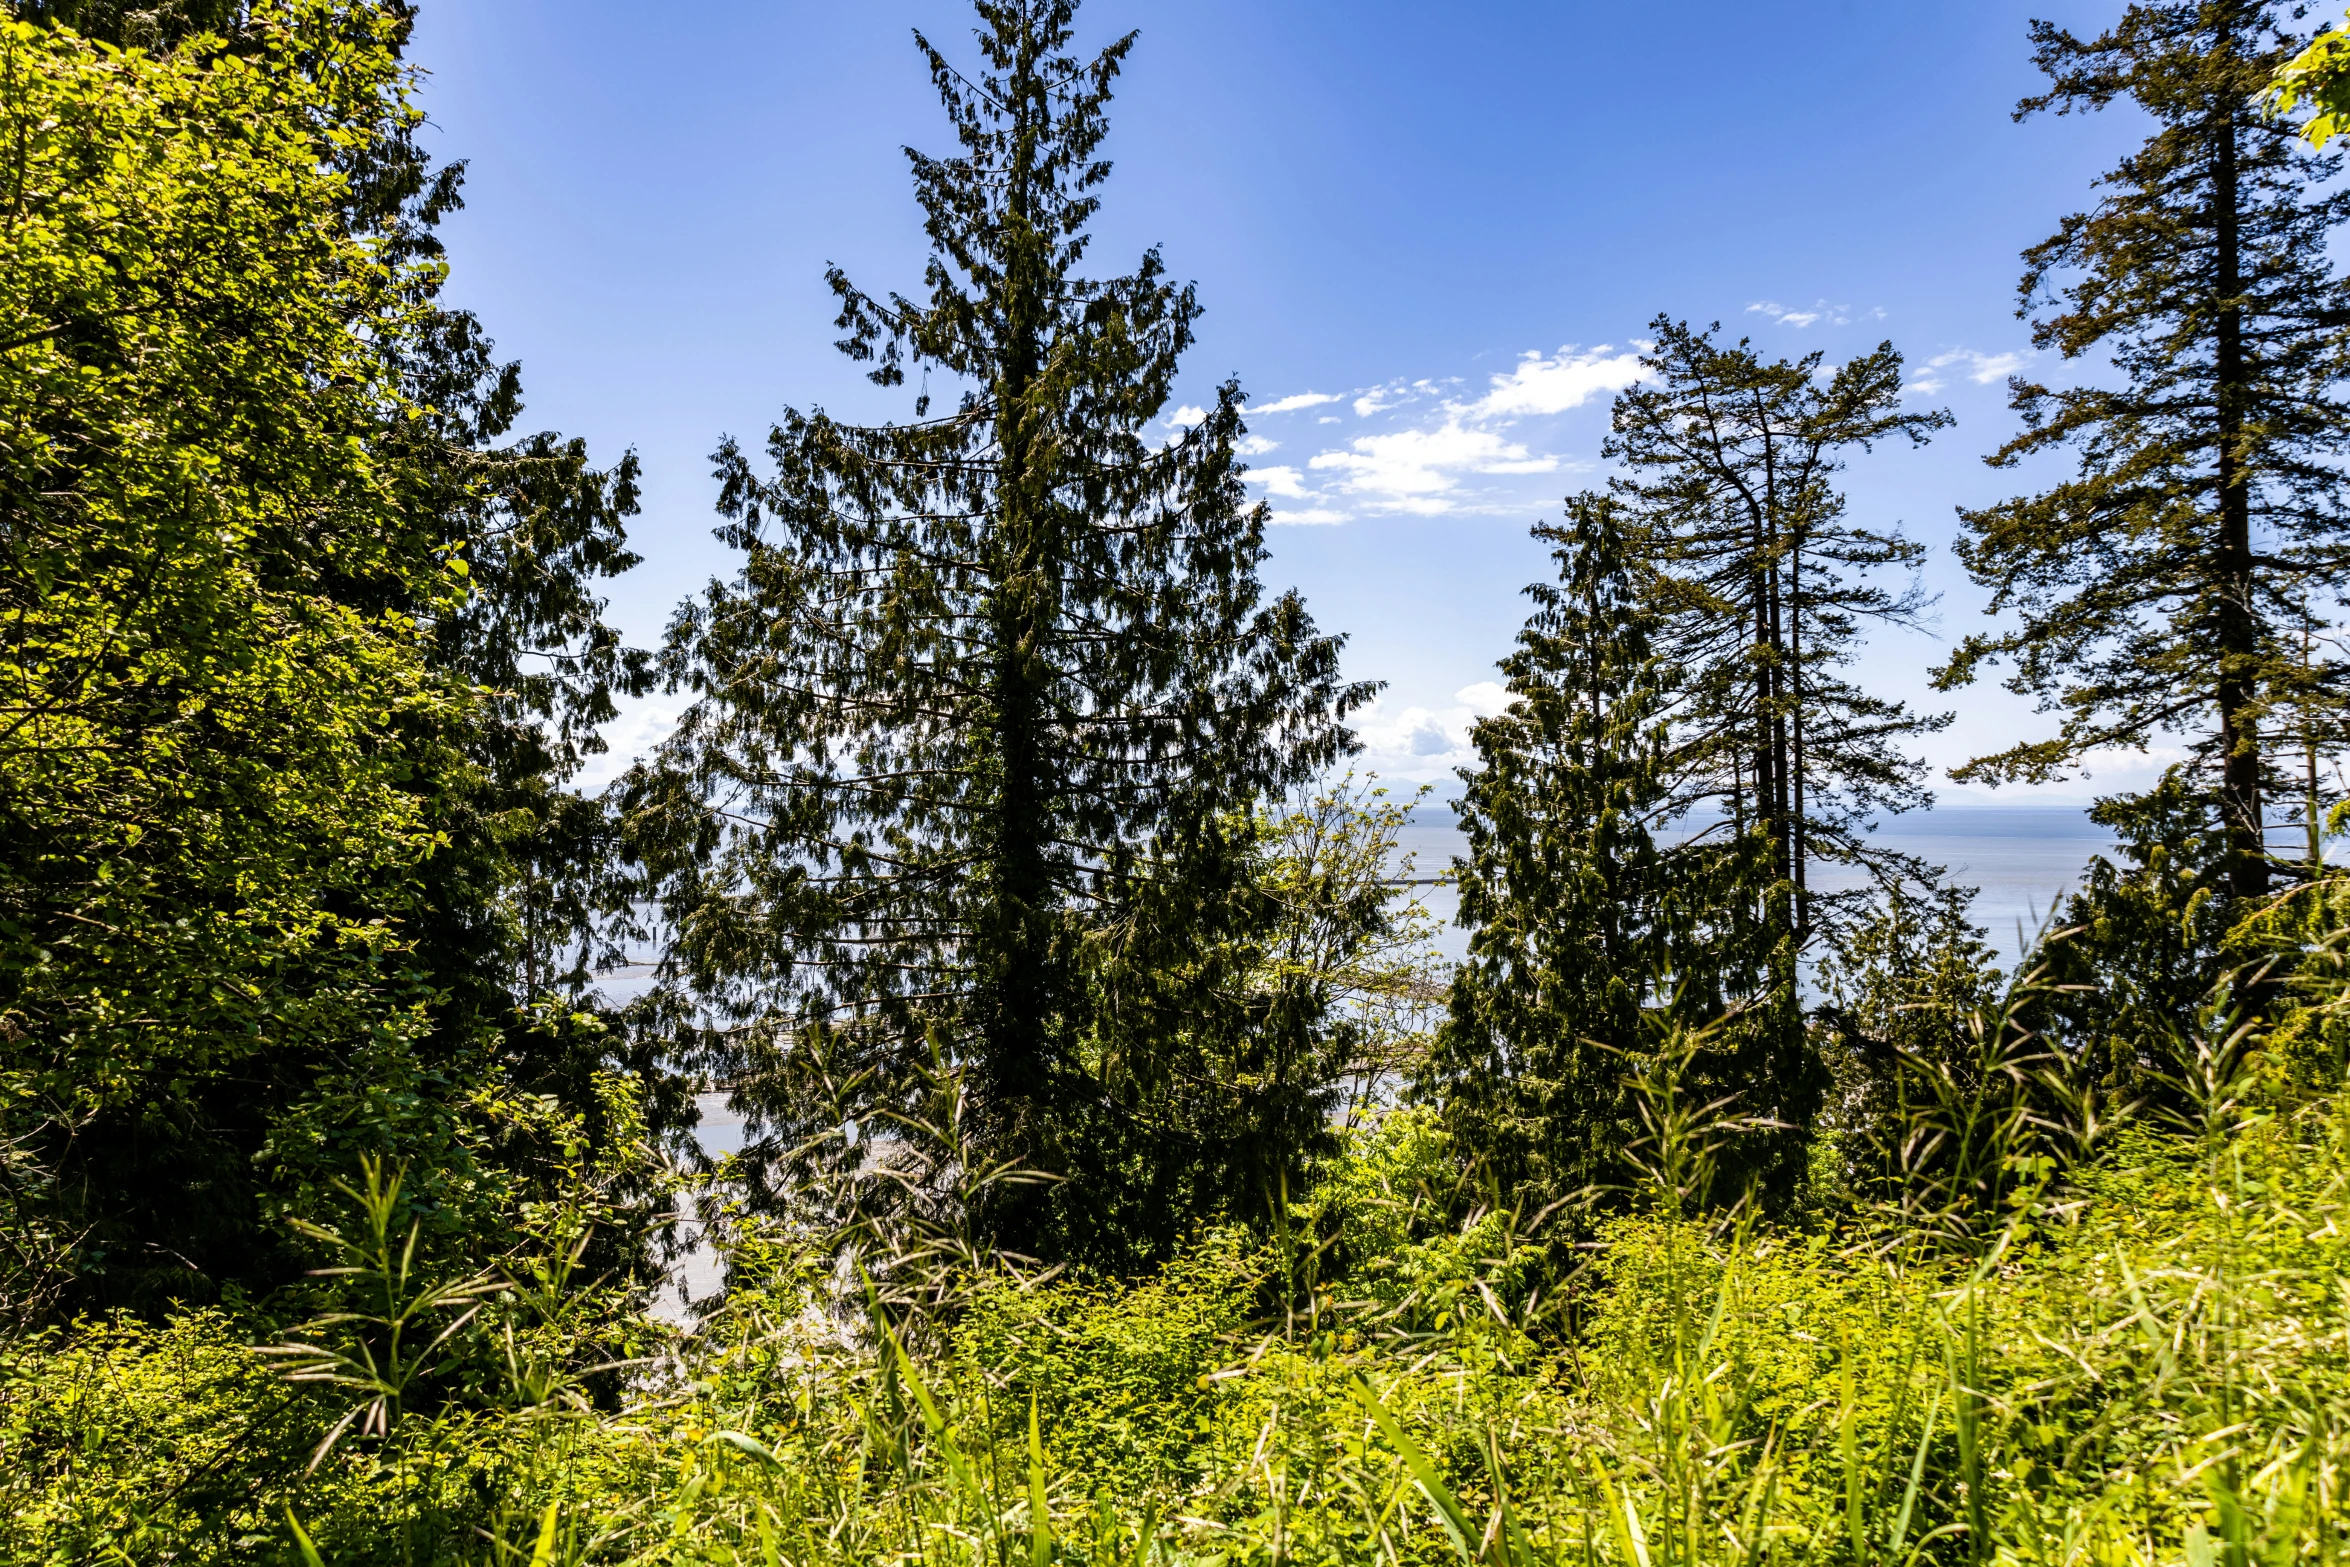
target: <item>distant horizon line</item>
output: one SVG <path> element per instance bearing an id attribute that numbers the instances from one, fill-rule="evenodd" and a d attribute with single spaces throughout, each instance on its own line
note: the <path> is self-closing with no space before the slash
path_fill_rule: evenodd
<path id="1" fill-rule="evenodd" d="M 1969 794 L 1956 800 L 1938 800 L 1924 807 L 1901 812 L 1876 812 L 1883 821 L 1912 821 L 1931 815 L 1956 811 L 1975 811 L 1993 814 L 2034 814 L 2086 816 L 2096 803 L 2096 799 L 2080 800 L 2018 799 L 2000 800 Z M 1453 814 L 1462 795 L 1436 796 L 1407 808 L 1407 815 L 1414 819 L 1433 813 Z M 1701 816 L 1716 814 L 1699 810 L 1690 814 Z"/>

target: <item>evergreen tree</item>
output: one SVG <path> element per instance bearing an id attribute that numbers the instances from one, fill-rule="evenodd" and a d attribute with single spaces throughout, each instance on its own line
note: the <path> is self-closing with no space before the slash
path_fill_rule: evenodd
<path id="1" fill-rule="evenodd" d="M 969 78 L 917 34 L 960 146 L 954 157 L 908 153 L 932 248 L 923 298 L 871 296 L 834 271 L 844 350 L 885 387 L 931 371 L 958 384 L 952 411 L 872 428 L 793 411 L 770 434 L 768 477 L 730 442 L 718 452 L 726 541 L 745 555 L 741 575 L 679 612 L 665 654 L 671 678 L 698 694 L 672 741 L 629 785 L 633 841 L 659 888 L 676 1027 L 708 1008 L 700 1060 L 730 1081 L 755 1127 L 754 1176 L 773 1181 L 846 1152 L 824 1123 L 844 1103 L 865 1123 L 908 1108 L 909 1083 L 938 1058 L 965 1082 L 984 1155 L 1073 1177 L 1056 1185 L 1011 1187 L 983 1221 L 998 1243 L 1042 1255 L 1119 1255 L 1131 1236 L 1171 1237 L 1205 1189 L 1183 1102 L 1247 1086 L 1190 1081 L 1173 1028 L 1199 997 L 1166 976 L 1218 947 L 1249 901 L 1251 814 L 1352 747 L 1338 720 L 1367 690 L 1339 683 L 1337 640 L 1319 635 L 1296 596 L 1262 602 L 1263 508 L 1248 504 L 1234 446 L 1243 432 L 1239 389 L 1223 385 L 1204 419 L 1163 448 L 1145 441 L 1194 332 L 1195 292 L 1169 282 L 1155 250 L 1129 275 L 1096 281 L 1080 273 L 1102 182 L 1106 105 L 1132 35 L 1085 61 L 1069 54 L 1075 0 L 986 0 L 976 7 L 985 72 Z"/>
<path id="2" fill-rule="evenodd" d="M 1558 1199 L 1624 1187 L 1640 1121 L 1622 1084 L 1651 1029 L 1650 1013 L 1673 1002 L 1688 917 L 1655 836 L 1670 814 L 1666 672 L 1651 643 L 1657 625 L 1617 501 L 1587 494 L 1570 499 L 1564 524 L 1534 530 L 1553 545 L 1559 581 L 1528 586 L 1534 609 L 1502 667 L 1510 705 L 1472 728 L 1479 763 L 1464 770 L 1458 813 L 1468 852 L 1455 866 L 1460 921 L 1471 937 L 1416 1092 L 1441 1104 L 1447 1129 L 1499 1185 L 1537 1208 Z"/>
<path id="3" fill-rule="evenodd" d="M 1948 723 L 1863 691 L 1842 676 L 1866 625 L 1914 625 L 1923 603 L 1915 589 L 1891 591 L 1874 579 L 1886 570 L 1915 570 L 1924 548 L 1892 531 L 1853 522 L 1833 481 L 1848 453 L 1895 437 L 1922 444 L 1950 416 L 1901 410 L 1901 358 L 1888 342 L 1823 376 L 1821 354 L 1766 362 L 1744 341 L 1732 347 L 1659 316 L 1645 382 L 1617 396 L 1606 453 L 1627 467 L 1611 487 L 1634 512 L 1660 581 L 1659 652 L 1685 673 L 1674 717 L 1676 803 L 1717 818 L 1706 830 L 1732 837 L 1759 834 L 1766 880 L 1744 894 L 1790 949 L 1781 966 L 1867 893 L 1821 894 L 1809 884 L 1813 861 L 1862 866 L 1884 883 L 1917 876 L 1922 868 L 1866 841 L 1871 813 L 1926 805 L 1919 763 L 1902 746 Z"/>
<path id="4" fill-rule="evenodd" d="M 1804 1136 L 1823 1085 L 1816 1060 L 1805 1048 L 1785 941 L 1756 916 L 1752 888 L 1768 879 L 1768 842 L 1755 833 L 1690 837 L 1675 721 L 1683 677 L 1657 646 L 1666 623 L 1649 540 L 1619 497 L 1585 494 L 1569 499 L 1565 525 L 1535 530 L 1554 545 L 1560 580 L 1528 587 L 1536 606 L 1503 668 L 1512 703 L 1473 729 L 1479 764 L 1465 771 L 1460 816 L 1469 854 L 1454 866 L 1469 945 L 1415 1093 L 1441 1103 L 1448 1131 L 1493 1184 L 1532 1208 L 1567 1199 L 1620 1200 L 1637 1172 L 1631 1157 L 1645 1130 L 1629 1081 L 1674 1036 L 1695 1047 L 1679 1068 L 1681 1089 L 1749 1124 L 1718 1147 L 1713 1190 L 1780 1206 L 1793 1196 L 1804 1170 Z"/>
<path id="5" fill-rule="evenodd" d="M 2141 747 L 2164 731 L 2190 735 L 2225 825 L 2219 884 L 2229 899 L 2258 898 L 2272 885 L 2263 814 L 2283 754 L 2340 743 L 2341 666 L 2303 658 L 2302 626 L 2350 580 L 2341 497 L 2345 292 L 2329 261 L 2329 239 L 2350 209 L 2335 153 L 2317 153 L 2261 111 L 2260 94 L 2297 45 L 2282 29 L 2282 0 L 2174 0 L 2130 5 L 2110 32 L 2086 40 L 2050 23 L 2033 24 L 2035 59 L 2049 86 L 2020 105 L 2017 117 L 2130 103 L 2153 121 L 2146 142 L 2097 182 L 2100 200 L 2025 253 L 2020 314 L 2038 310 L 2032 341 L 2071 360 L 2102 353 L 2116 374 L 2067 388 L 2014 379 L 2010 399 L 2026 427 L 1989 460 L 2000 468 L 2064 450 L 2075 455 L 2075 476 L 2044 491 L 1964 514 L 1961 558 L 2013 629 L 1969 636 L 1936 677 L 1945 690 L 1965 684 L 1996 659 L 2013 661 L 2007 686 L 2062 714 L 2055 734 L 1973 760 L 1953 776 L 1991 782 L 2053 778 L 2103 746 Z"/>

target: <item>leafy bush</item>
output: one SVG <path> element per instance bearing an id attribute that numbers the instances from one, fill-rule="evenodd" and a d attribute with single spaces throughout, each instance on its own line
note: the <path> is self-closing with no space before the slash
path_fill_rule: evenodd
<path id="1" fill-rule="evenodd" d="M 1034 1287 L 1013 1279 L 989 1279 L 976 1288 L 954 1332 L 951 1365 L 989 1393 L 997 1441 L 1017 1445 L 1032 1406 L 1051 1437 L 1047 1455 L 1083 1465 L 1088 1486 L 1119 1498 L 1181 1487 L 1198 1478 L 1194 1448 L 1211 1429 L 1216 1398 L 1211 1380 L 1251 1316 L 1270 1261 L 1251 1247 L 1243 1231 L 1213 1231 L 1151 1278 L 1131 1286 L 1062 1279 Z"/>

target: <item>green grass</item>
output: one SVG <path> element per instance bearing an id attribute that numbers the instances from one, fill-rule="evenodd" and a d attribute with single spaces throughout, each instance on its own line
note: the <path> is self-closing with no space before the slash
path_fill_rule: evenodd
<path id="1" fill-rule="evenodd" d="M 15 1343 L 0 1370 L 4 1561 L 451 1561 L 838 1564 L 1441 1563 L 2148 1563 L 2249 1567 L 2335 1559 L 2350 1429 L 2350 1116 L 2331 1098 L 2272 1103 L 2234 1083 L 2186 1130 L 2129 1125 L 2063 1183 L 2026 1174 L 1968 1240 L 1922 1245 L 1896 1209 L 1803 1230 L 1673 1214 L 1670 1194 L 1595 1231 L 1586 1270 L 1543 1287 L 1507 1217 L 1488 1213 L 1431 1234 L 1410 1200 L 1412 1162 L 1442 1153 L 1411 1112 L 1360 1138 L 1337 1182 L 1351 1226 L 1383 1247 L 1335 1280 L 1232 1233 L 1208 1235 L 1159 1278 L 1131 1285 L 1002 1275 L 966 1282 L 952 1309 L 912 1315 L 841 1299 L 825 1263 L 770 1233 L 746 1242 L 726 1305 L 656 1358 L 596 1379 L 514 1365 L 510 1396 L 354 1420 L 309 1473 L 319 1437 L 381 1388 L 291 1383 L 248 1350 L 226 1316 L 86 1324 Z M 447 1341 L 518 1342 L 512 1296 Z M 1273 1326 L 1261 1306 L 1283 1277 L 1310 1281 Z"/>

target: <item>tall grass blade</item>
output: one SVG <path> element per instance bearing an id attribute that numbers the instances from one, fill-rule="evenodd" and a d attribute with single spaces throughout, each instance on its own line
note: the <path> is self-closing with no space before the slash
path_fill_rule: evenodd
<path id="1" fill-rule="evenodd" d="M 300 1524 L 290 1504 L 286 1508 L 286 1519 L 306 1567 L 325 1567 L 323 1560 L 313 1541 Z"/>
<path id="2" fill-rule="evenodd" d="M 1473 1563 L 1479 1559 L 1479 1552 L 1472 1542 L 1482 1534 L 1472 1534 L 1463 1505 L 1438 1473 L 1431 1459 L 1405 1431 L 1368 1384 L 1359 1378 L 1356 1387 L 1367 1411 L 1436 1510 L 1463 1561 Z"/>

